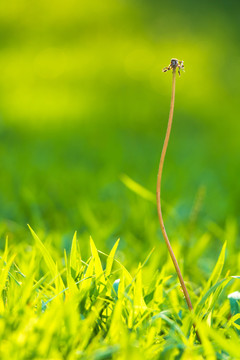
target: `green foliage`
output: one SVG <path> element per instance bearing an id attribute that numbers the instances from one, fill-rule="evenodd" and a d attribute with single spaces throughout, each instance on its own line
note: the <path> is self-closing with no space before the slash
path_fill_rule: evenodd
<path id="1" fill-rule="evenodd" d="M 7 359 L 180 359 L 238 359 L 239 333 L 239 278 L 233 274 L 240 274 L 239 217 L 240 193 L 236 174 L 240 173 L 239 151 L 239 62 L 239 3 L 185 0 L 168 2 L 135 0 L 121 1 L 37 1 L 14 0 L 0 2 L 0 205 L 0 358 Z M 156 175 L 169 107 L 170 76 L 162 76 L 161 70 L 173 55 L 185 61 L 186 73 L 177 81 L 175 119 L 163 177 L 163 212 L 170 238 L 193 302 L 194 312 L 189 315 L 159 228 L 155 199 Z M 197 325 L 202 344 L 198 342 L 192 327 L 193 322 Z M 75 234 L 72 241 L 72 233 L 76 229 L 79 235 L 79 243 Z M 27 230 L 28 222 L 36 232 Z"/>
<path id="2" fill-rule="evenodd" d="M 191 313 L 187 309 L 178 281 L 167 275 L 163 267 L 161 273 L 158 268 L 152 269 L 153 251 L 147 258 L 145 262 L 133 270 L 132 277 L 118 259 L 117 250 L 119 239 L 108 256 L 97 250 L 94 241 L 90 238 L 91 256 L 86 262 L 82 260 L 76 234 L 73 238 L 70 253 L 65 253 L 65 260 L 61 257 L 54 258 L 44 244 L 29 226 L 34 241 L 28 251 L 23 247 L 19 248 L 16 256 L 12 255 L 7 242 L 1 258 L 1 275 L 0 334 L 1 338 L 0 355 L 1 359 L 30 359 L 34 358 L 75 359 L 126 359 L 130 357 L 134 359 L 180 359 L 232 359 L 238 357 L 240 342 L 238 335 L 240 313 L 235 313 L 231 317 L 231 308 L 226 294 L 231 292 L 239 281 L 239 276 L 229 276 L 222 278 L 221 271 L 224 264 L 225 243 L 209 281 L 199 284 L 201 291 L 196 309 Z M 228 296 L 231 299 L 238 299 L 236 292 Z M 196 335 L 194 328 L 198 331 L 200 340 Z"/>

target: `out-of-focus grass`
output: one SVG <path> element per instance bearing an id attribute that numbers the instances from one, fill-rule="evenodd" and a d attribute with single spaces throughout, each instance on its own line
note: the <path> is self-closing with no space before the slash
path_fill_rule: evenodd
<path id="1" fill-rule="evenodd" d="M 185 60 L 187 70 L 183 81 L 179 82 L 178 109 L 192 123 L 199 122 L 211 127 L 221 120 L 225 129 L 224 120 L 233 123 L 238 102 L 237 81 L 239 77 L 237 37 L 234 35 L 238 25 L 235 21 L 236 9 L 229 7 L 226 13 L 223 0 L 219 2 L 217 8 L 210 6 L 206 8 L 206 1 L 194 5 L 184 0 L 181 5 L 175 0 L 171 5 L 154 2 L 114 1 L 106 0 L 102 2 L 94 1 L 90 3 L 74 0 L 61 4 L 56 1 L 48 2 L 44 0 L 35 3 L 22 0 L 9 3 L 3 1 L 0 6 L 1 28 L 0 26 L 1 50 L 0 62 L 2 75 L 0 82 L 2 115 L 6 121 L 20 122 L 33 128 L 52 123 L 56 126 L 62 125 L 67 121 L 82 123 L 83 121 L 125 123 L 137 124 L 146 127 L 146 121 L 156 125 L 161 118 L 165 119 L 168 104 L 169 76 L 162 76 L 161 69 L 174 56 Z M 234 75 L 230 69 L 234 69 Z"/>

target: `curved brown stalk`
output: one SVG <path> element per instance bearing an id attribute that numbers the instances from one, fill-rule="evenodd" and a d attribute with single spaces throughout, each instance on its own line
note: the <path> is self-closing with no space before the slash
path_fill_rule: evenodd
<path id="1" fill-rule="evenodd" d="M 174 109 L 175 91 L 176 69 L 176 67 L 173 67 L 172 88 L 172 92 L 170 110 L 168 123 L 167 130 L 162 151 L 159 166 L 157 181 L 157 206 L 158 214 L 161 230 L 169 252 L 171 257 L 179 279 L 189 310 L 193 309 L 191 301 L 180 269 L 176 258 L 173 251 L 169 240 L 166 232 L 163 220 L 161 208 L 161 188 L 162 172 L 167 148 L 171 130 L 173 114 Z"/>

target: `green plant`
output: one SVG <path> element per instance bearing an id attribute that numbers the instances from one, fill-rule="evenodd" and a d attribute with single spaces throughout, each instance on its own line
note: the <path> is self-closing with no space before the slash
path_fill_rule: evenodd
<path id="1" fill-rule="evenodd" d="M 192 305 L 189 294 L 186 287 L 181 271 L 167 235 L 164 224 L 161 207 L 161 185 L 163 166 L 170 135 L 172 123 L 174 108 L 175 94 L 176 72 L 177 68 L 180 76 L 180 70 L 184 69 L 183 61 L 180 61 L 176 59 L 172 59 L 171 64 L 163 69 L 163 73 L 171 69 L 172 71 L 172 92 L 168 125 L 163 147 L 160 159 L 158 174 L 157 179 L 157 207 L 159 220 L 162 233 L 172 260 L 182 287 L 185 298 L 189 309 L 192 310 Z"/>
<path id="2" fill-rule="evenodd" d="M 235 290 L 238 288 L 239 276 L 221 276 L 224 264 L 226 244 L 225 243 L 212 273 L 206 284 L 198 271 L 198 281 L 202 288 L 193 311 L 189 312 L 183 304 L 181 296 L 173 278 L 164 269 L 164 262 L 160 272 L 157 263 L 153 264 L 153 257 L 149 262 L 149 256 L 141 263 L 130 270 L 117 258 L 118 240 L 108 255 L 97 249 L 95 242 L 91 239 L 87 258 L 81 256 L 80 246 L 75 232 L 69 250 L 62 253 L 53 248 L 51 243 L 43 241 L 29 226 L 33 239 L 20 244 L 11 240 L 9 246 L 6 240 L 5 250 L 0 250 L 0 359 L 24 359 L 115 360 L 138 359 L 154 360 L 163 359 L 225 360 L 238 359 L 240 343 L 239 334 L 239 293 Z M 202 340 L 201 345 L 196 341 L 192 322 L 195 322 Z M 52 240 L 57 234 L 51 233 Z M 229 298 L 225 295 L 230 293 Z"/>

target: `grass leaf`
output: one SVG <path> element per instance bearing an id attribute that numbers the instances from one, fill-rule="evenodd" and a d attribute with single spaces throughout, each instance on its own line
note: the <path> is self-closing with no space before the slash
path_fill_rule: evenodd
<path id="1" fill-rule="evenodd" d="M 107 259 L 106 270 L 105 274 L 107 278 L 110 275 L 112 268 L 114 257 L 120 240 L 119 238 L 114 245 Z"/>
<path id="2" fill-rule="evenodd" d="M 30 226 L 29 224 L 28 226 L 29 228 L 37 246 L 37 247 L 40 251 L 42 255 L 49 270 L 53 280 L 54 280 L 56 287 L 56 293 L 60 293 L 65 287 L 62 280 L 61 275 L 59 274 L 57 265 L 53 260 L 49 252 L 45 246 L 33 230 Z"/>

